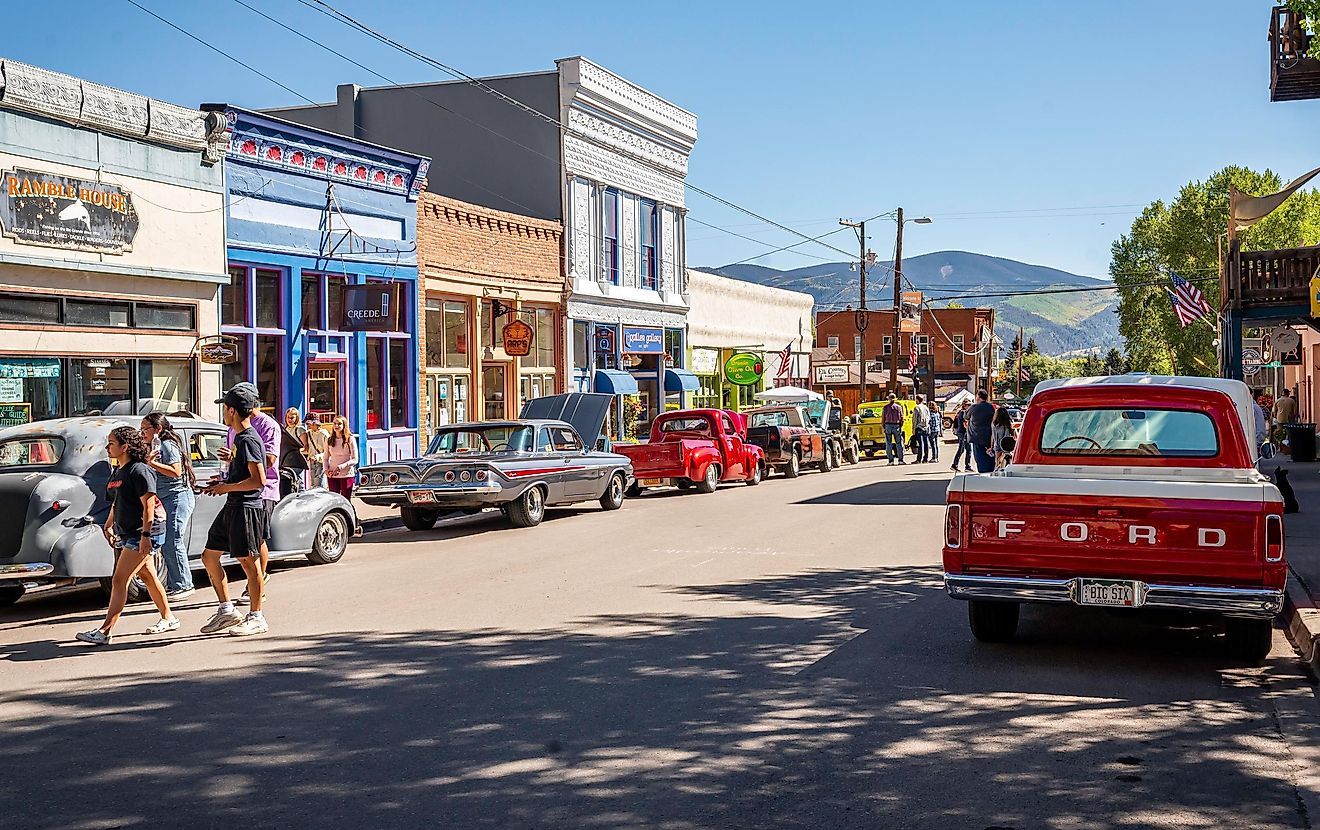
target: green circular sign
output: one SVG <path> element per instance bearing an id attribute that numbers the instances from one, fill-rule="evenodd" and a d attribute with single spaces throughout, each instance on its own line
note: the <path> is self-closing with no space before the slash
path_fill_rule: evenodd
<path id="1" fill-rule="evenodd" d="M 761 356 L 751 352 L 739 352 L 729 356 L 724 365 L 725 378 L 730 382 L 739 385 L 753 385 L 760 381 L 764 373 L 764 363 Z"/>

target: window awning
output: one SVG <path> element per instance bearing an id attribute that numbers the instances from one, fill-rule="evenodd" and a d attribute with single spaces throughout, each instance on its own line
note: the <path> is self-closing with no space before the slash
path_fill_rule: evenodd
<path id="1" fill-rule="evenodd" d="M 608 370 L 600 369 L 595 371 L 594 380 L 594 391 L 615 395 L 633 395 L 638 394 L 639 388 L 636 381 L 630 373 L 619 370 Z"/>
<path id="2" fill-rule="evenodd" d="M 664 390 L 668 393 L 693 392 L 700 388 L 700 384 L 696 376 L 688 370 L 676 369 L 666 369 L 664 376 Z"/>

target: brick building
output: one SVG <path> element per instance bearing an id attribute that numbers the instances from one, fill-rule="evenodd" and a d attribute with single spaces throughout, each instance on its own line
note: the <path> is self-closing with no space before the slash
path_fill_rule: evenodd
<path id="1" fill-rule="evenodd" d="M 422 419 L 428 435 L 438 426 L 461 421 L 517 417 L 525 400 L 564 391 L 563 326 L 562 223 L 531 218 L 426 192 L 421 195 L 418 208 L 419 316 L 422 320 Z M 531 352 L 525 357 L 510 356 L 503 347 L 502 330 L 516 318 L 532 327 Z"/>
<path id="2" fill-rule="evenodd" d="M 984 352 L 977 351 L 987 338 L 993 336 L 994 310 L 990 308 L 928 309 L 923 309 L 920 331 L 914 333 L 900 332 L 897 355 L 901 386 L 908 388 L 908 375 L 915 381 L 916 391 L 930 394 L 932 372 L 936 397 L 944 397 L 940 390 L 952 391 L 952 387 L 973 388 L 984 384 L 987 368 Z M 891 360 L 895 358 L 893 339 L 894 314 L 893 310 L 869 310 L 867 332 L 868 378 L 877 371 L 883 380 L 872 389 L 868 384 L 868 399 L 874 399 L 887 390 Z M 836 352 L 840 360 L 853 362 L 852 378 L 857 378 L 855 364 L 860 343 L 854 311 L 817 313 L 815 347 Z M 917 354 L 916 372 L 909 372 L 910 356 L 914 337 Z"/>

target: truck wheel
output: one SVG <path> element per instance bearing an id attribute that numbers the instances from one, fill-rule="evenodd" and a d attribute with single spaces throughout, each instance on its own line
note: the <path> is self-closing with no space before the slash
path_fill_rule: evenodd
<path id="1" fill-rule="evenodd" d="M 530 488 L 520 497 L 508 505 L 507 514 L 512 526 L 523 528 L 536 526 L 543 520 L 545 507 L 543 491 L 538 485 Z"/>
<path id="2" fill-rule="evenodd" d="M 603 510 L 617 510 L 622 507 L 625 496 L 624 476 L 617 473 L 612 477 L 599 502 Z"/>
<path id="3" fill-rule="evenodd" d="M 313 564 L 318 565 L 333 564 L 342 558 L 346 550 L 349 538 L 348 521 L 345 515 L 337 511 L 331 511 L 323 517 L 315 533 L 312 551 L 307 554 L 307 559 Z"/>
<path id="4" fill-rule="evenodd" d="M 707 465 L 702 479 L 696 483 L 696 488 L 698 492 L 707 494 L 715 492 L 719 483 L 720 471 L 718 465 L 712 463 Z"/>
<path id="5" fill-rule="evenodd" d="M 801 458 L 798 451 L 794 449 L 783 468 L 784 475 L 788 478 L 796 478 L 800 473 Z"/>
<path id="6" fill-rule="evenodd" d="M 818 471 L 824 473 L 829 472 L 838 466 L 835 454 L 835 450 L 831 444 L 822 445 L 822 459 L 817 465 Z"/>
<path id="7" fill-rule="evenodd" d="M 21 584 L 0 586 L 0 607 L 8 607 L 18 602 L 25 593 L 25 587 Z"/>
<path id="8" fill-rule="evenodd" d="M 437 511 L 420 508 L 412 505 L 401 505 L 401 518 L 405 527 L 412 531 L 420 531 L 432 529 L 440 516 Z"/>
<path id="9" fill-rule="evenodd" d="M 1226 646 L 1233 656 L 1252 663 L 1261 663 L 1269 653 L 1272 645 L 1273 630 L 1272 621 L 1267 619 L 1249 619 L 1227 618 L 1225 622 Z"/>
<path id="10" fill-rule="evenodd" d="M 1019 604 L 1015 602 L 972 600 L 968 602 L 970 628 L 975 638 L 983 642 L 1006 642 L 1014 639 L 1019 617 Z"/>
<path id="11" fill-rule="evenodd" d="M 859 464 L 861 459 L 859 448 L 855 442 L 849 442 L 844 452 L 844 460 L 847 464 L 852 465 Z"/>
<path id="12" fill-rule="evenodd" d="M 751 477 L 744 482 L 749 486 L 756 486 L 760 484 L 764 476 L 765 469 L 763 464 L 758 463 Z"/>

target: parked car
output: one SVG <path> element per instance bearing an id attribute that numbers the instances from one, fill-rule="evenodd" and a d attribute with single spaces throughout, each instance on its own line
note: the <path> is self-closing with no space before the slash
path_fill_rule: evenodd
<path id="1" fill-rule="evenodd" d="M 1228 645 L 1243 658 L 1262 659 L 1271 648 L 1272 617 L 1281 610 L 1287 570 L 1284 554 L 1283 498 L 1276 486 L 1256 470 L 1253 403 L 1248 388 L 1239 381 L 1213 378 L 1129 376 L 1043 381 L 1035 390 L 1019 436 L 1006 470 L 992 475 L 957 475 L 948 486 L 943 556 L 946 588 L 951 597 L 968 601 L 971 631 L 981 641 L 1005 641 L 1015 636 L 1020 603 L 1060 603 L 1122 611 L 1148 607 L 1222 616 Z"/>
<path id="2" fill-rule="evenodd" d="M 443 514 L 499 508 L 515 527 L 532 527 L 543 521 L 545 508 L 595 500 L 606 510 L 618 510 L 634 480 L 630 459 L 617 453 L 594 451 L 581 436 L 598 437 L 615 398 L 601 393 L 571 393 L 527 401 L 519 419 L 455 424 L 438 429 L 422 457 L 381 463 L 361 468 L 357 496 L 370 505 L 399 507 L 404 525 L 412 530 L 430 529 Z"/>
<path id="3" fill-rule="evenodd" d="M 759 484 L 765 472 L 764 454 L 760 448 L 747 442 L 746 417 L 736 412 L 716 409 L 694 409 L 662 413 L 653 421 L 648 442 L 634 445 L 615 445 L 613 449 L 631 460 L 636 482 L 629 494 L 635 494 L 647 487 L 676 486 L 683 490 L 693 487 L 704 493 L 712 493 L 720 482 L 742 482 L 752 486 Z"/>
<path id="4" fill-rule="evenodd" d="M 864 403 L 860 405 L 856 417 L 856 434 L 861 452 L 867 458 L 873 458 L 886 452 L 886 442 L 883 424 L 883 409 L 889 403 L 885 400 Z M 897 401 L 904 409 L 903 442 L 905 448 L 910 446 L 914 434 L 913 423 L 913 415 L 916 405 L 915 400 L 901 399 Z"/>
<path id="5" fill-rule="evenodd" d="M 860 449 L 852 421 L 843 417 L 838 398 L 829 398 L 809 389 L 797 387 L 783 386 L 765 390 L 755 395 L 755 399 L 770 404 L 788 404 L 800 406 L 804 409 L 808 424 L 820 432 L 827 442 L 832 465 L 835 469 L 843 463 L 854 464 L 860 463 Z"/>
<path id="6" fill-rule="evenodd" d="M 120 426 L 138 427 L 141 419 L 92 416 L 43 421 L 0 430 L 0 606 L 12 604 L 24 595 L 27 586 L 96 578 L 108 593 L 115 557 L 101 530 L 110 511 L 105 488 L 113 470 L 104 450 L 109 431 Z M 357 517 L 350 501 L 321 488 L 291 494 L 278 503 L 272 517 L 271 559 L 304 556 L 318 565 L 336 562 L 344 555 L 349 538 L 358 531 Z M 228 440 L 225 426 L 192 418 L 173 418 L 172 422 L 188 446 L 199 483 L 219 474 L 222 463 L 216 452 Z M 202 570 L 200 558 L 210 525 L 226 499 L 199 495 L 187 532 L 191 568 Z M 145 600 L 145 586 L 136 581 L 130 587 L 130 600 Z M 157 550 L 156 568 L 163 577 L 165 570 Z"/>
<path id="7" fill-rule="evenodd" d="M 829 444 L 821 433 L 814 428 L 803 409 L 795 405 L 776 405 L 750 409 L 744 413 L 748 418 L 747 441 L 762 449 L 767 468 L 781 471 L 788 478 L 797 477 L 805 466 L 813 466 L 826 473 L 836 466 L 829 451 Z"/>

